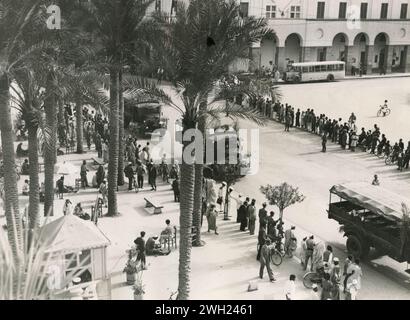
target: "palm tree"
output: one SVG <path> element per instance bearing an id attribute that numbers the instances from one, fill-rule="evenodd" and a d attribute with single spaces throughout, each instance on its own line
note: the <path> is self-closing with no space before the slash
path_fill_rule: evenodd
<path id="1" fill-rule="evenodd" d="M 13 73 L 17 65 L 22 58 L 28 55 L 33 51 L 32 47 L 31 38 L 26 36 L 32 31 L 36 29 L 39 33 L 41 28 L 33 28 L 33 22 L 38 15 L 39 9 L 39 1 L 31 0 L 2 0 L 0 8 L 0 44 L 0 125 L 4 169 L 5 199 L 5 212 L 8 229 L 8 235 L 15 261 L 18 260 L 23 248 L 23 240 L 22 227 L 19 209 L 18 193 L 15 166 L 15 160 L 11 116 L 9 104 L 10 99 L 9 88 L 13 78 Z"/>
<path id="2" fill-rule="evenodd" d="M 31 230 L 39 226 L 39 205 L 40 201 L 39 194 L 39 160 L 38 151 L 39 147 L 38 140 L 39 127 L 42 123 L 43 116 L 41 111 L 42 103 L 42 90 L 39 79 L 39 74 L 34 71 L 31 65 L 15 73 L 15 85 L 10 86 L 13 92 L 12 100 L 16 106 L 17 110 L 21 113 L 28 129 L 28 154 L 30 167 L 29 168 L 29 179 L 30 183 L 28 217 L 29 219 L 28 226 Z"/>
<path id="3" fill-rule="evenodd" d="M 228 72 L 228 66 L 238 58 L 247 56 L 246 52 L 252 44 L 258 41 L 269 32 L 265 20 L 251 17 L 243 19 L 239 17 L 240 7 L 235 1 L 213 0 L 208 1 L 192 0 L 187 8 L 182 2 L 177 4 L 176 16 L 173 20 L 162 14 L 158 14 L 157 20 L 164 26 L 163 38 L 159 40 L 162 44 L 156 49 L 162 58 L 161 64 L 174 87 L 180 93 L 184 108 L 183 115 L 183 132 L 197 128 L 198 122 L 204 112 L 200 106 L 208 105 L 208 97 L 215 87 L 216 81 Z M 195 179 L 195 169 L 194 162 L 183 157 L 181 168 L 180 236 L 180 247 L 178 299 L 189 299 L 189 277 L 190 265 L 192 218 L 194 207 L 194 194 L 195 180 L 200 184 L 202 179 Z M 183 154 L 190 143 L 183 142 Z M 195 209 L 198 215 L 200 205 L 196 204 Z M 200 166 L 197 171 L 201 171 Z M 195 199 L 199 199 L 198 194 Z"/>
<path id="4" fill-rule="evenodd" d="M 153 35 L 153 24 L 146 19 L 146 10 L 153 0 L 92 0 L 88 3 L 81 6 L 86 14 L 84 26 L 90 26 L 93 31 L 102 50 L 103 62 L 101 66 L 109 72 L 110 76 L 110 102 L 109 125 L 110 138 L 109 145 L 109 156 L 110 160 L 108 170 L 108 215 L 115 216 L 118 214 L 116 193 L 118 182 L 119 142 L 119 124 L 120 94 L 121 88 L 120 77 L 120 73 L 126 61 L 128 55 L 132 55 L 133 50 L 146 47 L 145 37 Z"/>

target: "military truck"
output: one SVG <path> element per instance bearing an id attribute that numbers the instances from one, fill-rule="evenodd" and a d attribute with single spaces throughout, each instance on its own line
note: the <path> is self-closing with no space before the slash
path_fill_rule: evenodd
<path id="1" fill-rule="evenodd" d="M 380 186 L 376 186 L 366 182 L 355 182 L 345 184 L 335 185 L 330 190 L 330 196 L 328 214 L 328 218 L 335 220 L 341 225 L 341 230 L 347 238 L 346 245 L 348 252 L 356 257 L 366 258 L 371 248 L 375 248 L 380 255 L 386 255 L 399 262 L 410 262 L 410 236 L 409 217 L 405 214 L 407 210 L 406 206 L 410 207 L 410 199 L 406 198 Z"/>

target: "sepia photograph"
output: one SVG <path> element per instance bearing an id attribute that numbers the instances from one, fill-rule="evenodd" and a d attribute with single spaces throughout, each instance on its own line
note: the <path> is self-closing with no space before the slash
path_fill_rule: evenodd
<path id="1" fill-rule="evenodd" d="M 0 301 L 19 300 L 130 300 L 141 310 L 149 305 L 147 319 L 170 316 L 183 318 L 213 315 L 250 318 L 260 314 L 262 306 L 293 300 L 410 300 L 410 0 L 0 0 Z M 181 300 L 191 300 L 193 304 L 181 304 Z"/>

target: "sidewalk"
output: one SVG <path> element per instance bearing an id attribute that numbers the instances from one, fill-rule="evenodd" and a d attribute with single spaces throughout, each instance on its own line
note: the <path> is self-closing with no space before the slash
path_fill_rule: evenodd
<path id="1" fill-rule="evenodd" d="M 370 79 L 389 78 L 395 78 L 410 77 L 410 73 L 392 73 L 384 75 L 377 74 L 358 76 L 352 76 L 350 75 L 345 77 L 343 80 L 365 80 Z"/>

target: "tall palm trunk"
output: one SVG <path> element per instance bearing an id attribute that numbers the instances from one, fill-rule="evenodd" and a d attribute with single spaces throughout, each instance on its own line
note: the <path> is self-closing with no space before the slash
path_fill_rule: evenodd
<path id="1" fill-rule="evenodd" d="M 39 192 L 39 173 L 38 144 L 37 135 L 38 127 L 35 125 L 28 125 L 28 144 L 29 170 L 30 189 L 29 190 L 29 227 L 31 230 L 37 228 L 39 225 L 39 205 L 40 201 Z"/>
<path id="2" fill-rule="evenodd" d="M 203 178 L 203 164 L 195 164 L 195 175 L 194 198 L 193 221 L 193 225 L 197 232 L 196 236 L 196 240 L 194 244 L 195 247 L 202 246 L 205 244 L 201 239 L 201 231 L 202 223 L 201 225 L 202 211 L 202 200 Z M 205 122 L 203 118 L 200 118 L 198 124 L 198 130 L 202 133 L 203 137 L 203 142 L 202 146 L 205 146 Z M 202 111 L 206 109 L 207 105 L 206 103 L 201 103 L 200 108 Z"/>
<path id="3" fill-rule="evenodd" d="M 109 153 L 108 176 L 108 216 L 114 216 L 118 214 L 117 201 L 117 194 L 116 194 L 118 178 L 118 169 L 119 147 L 119 89 L 119 74 L 117 69 L 114 66 L 110 71 L 110 106 L 109 129 Z"/>
<path id="4" fill-rule="evenodd" d="M 47 98 L 45 99 L 44 108 L 46 116 L 46 125 L 49 136 L 47 145 L 44 149 L 44 167 L 45 179 L 44 183 L 45 187 L 44 216 L 48 215 L 53 216 L 54 192 L 54 169 L 56 161 L 56 124 L 57 120 L 56 115 L 56 99 L 54 91 L 57 86 L 55 77 L 50 73 L 48 77 L 46 90 L 47 94 Z"/>
<path id="5" fill-rule="evenodd" d="M 202 206 L 202 192 L 203 184 L 202 186 L 203 176 L 203 164 L 195 164 L 195 173 L 194 196 L 193 219 L 193 226 L 197 230 L 196 236 L 196 240 L 194 244 L 195 248 L 196 247 L 205 245 L 201 240 L 201 230 L 202 224 L 201 226 Z"/>
<path id="6" fill-rule="evenodd" d="M 180 183 L 181 187 L 180 210 L 180 233 L 179 256 L 179 283 L 177 300 L 188 300 L 190 291 L 190 267 L 192 243 L 192 220 L 194 205 L 194 190 L 195 166 L 185 163 L 184 159 L 182 159 L 181 172 L 181 179 Z M 183 150 L 188 145 L 185 141 Z"/>
<path id="7" fill-rule="evenodd" d="M 17 176 L 15 170 L 15 164 L 14 143 L 11 116 L 9 102 L 10 98 L 9 91 L 9 86 L 10 82 L 8 76 L 4 74 L 0 78 L 0 126 L 2 146 L 4 171 L 4 182 L 5 200 L 4 206 L 7 224 L 8 237 L 13 254 L 14 259 L 17 263 L 23 248 L 23 238 L 21 218 L 19 212 L 19 206 L 17 182 Z"/>
<path id="8" fill-rule="evenodd" d="M 64 107 L 63 103 L 58 103 L 58 112 L 57 116 L 58 122 L 58 126 L 65 126 L 64 108 Z"/>
<path id="9" fill-rule="evenodd" d="M 124 102 L 122 82 L 122 72 L 120 69 L 119 76 L 119 86 L 118 90 L 119 100 L 119 149 L 118 172 L 118 180 L 117 182 L 119 186 L 125 185 L 124 184 L 124 143 L 123 139 L 124 133 Z"/>
<path id="10" fill-rule="evenodd" d="M 77 152 L 78 154 L 82 154 L 84 152 L 83 147 L 83 119 L 82 108 L 82 104 L 80 101 L 76 101 L 76 136 Z"/>

